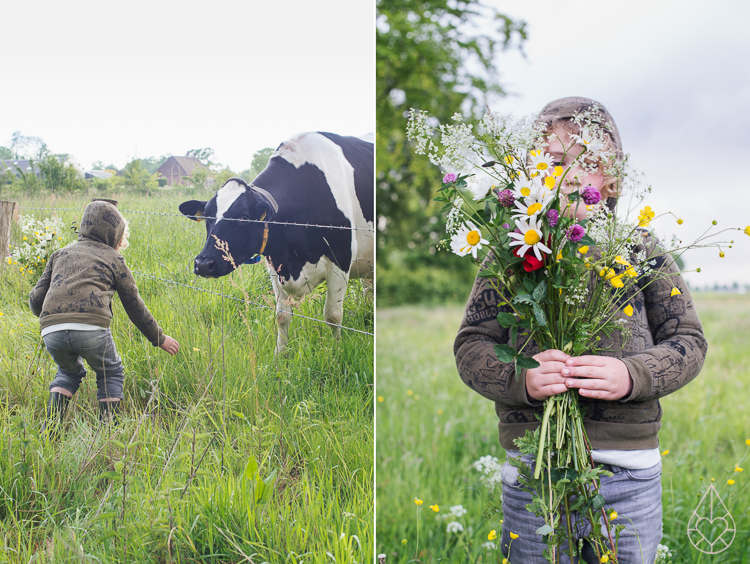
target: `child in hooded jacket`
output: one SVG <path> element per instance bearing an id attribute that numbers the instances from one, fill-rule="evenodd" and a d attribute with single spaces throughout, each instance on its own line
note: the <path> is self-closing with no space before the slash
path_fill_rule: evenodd
<path id="1" fill-rule="evenodd" d="M 614 474 L 601 478 L 601 490 L 608 508 L 614 507 L 619 515 L 614 523 L 626 525 L 618 544 L 618 558 L 620 563 L 653 563 L 662 534 L 661 483 L 661 457 L 657 438 L 662 412 L 658 399 L 686 385 L 699 373 L 708 347 L 690 293 L 676 266 L 661 259 L 654 269 L 674 275 L 647 283 L 653 275 L 642 282 L 643 290 L 632 286 L 626 300 L 633 305 L 633 315 L 627 320 L 633 336 L 624 343 L 620 332 L 601 337 L 599 354 L 573 357 L 559 350 L 540 351 L 533 341 L 524 349 L 540 363 L 538 368 L 516 372 L 513 363 L 501 364 L 493 350 L 496 344 L 511 344 L 509 330 L 497 324 L 497 313 L 509 311 L 488 279 L 477 277 L 453 348 L 461 379 L 472 389 L 495 402 L 500 440 L 509 457 L 521 456 L 513 441 L 539 426 L 544 399 L 577 388 L 594 461 Z M 504 521 L 501 548 L 512 563 L 543 563 L 544 540 L 535 531 L 545 523 L 524 507 L 532 501 L 530 494 L 519 487 L 517 468 L 506 462 L 502 468 Z M 591 99 L 572 97 L 553 101 L 542 110 L 539 119 L 547 124 L 547 151 L 565 169 L 582 149 L 570 141 L 569 133 L 580 134 L 580 128 L 570 120 L 574 115 L 598 106 L 602 123 L 611 122 L 607 143 L 618 158 L 623 158 L 619 135 L 609 112 Z M 599 172 L 570 170 L 561 189 L 566 195 L 580 186 L 593 185 L 613 209 L 617 198 L 615 179 L 607 178 L 600 168 Z M 590 533 L 590 524 L 575 514 L 573 522 L 576 538 L 583 539 Z M 581 558 L 587 563 L 599 562 L 591 546 L 584 542 Z M 647 253 L 657 242 L 649 236 L 644 243 Z M 584 219 L 586 210 L 581 206 L 577 218 Z M 523 457 L 527 465 L 533 463 L 532 457 Z M 562 554 L 562 562 L 568 562 L 567 554 Z M 682 294 L 672 295 L 675 286 Z M 525 342 L 519 337 L 518 348 Z"/>
<path id="2" fill-rule="evenodd" d="M 129 318 L 150 342 L 172 355 L 179 351 L 179 343 L 164 333 L 142 300 L 131 272 L 119 251 L 127 247 L 129 231 L 127 222 L 114 205 L 103 201 L 94 201 L 85 208 L 81 221 L 77 242 L 53 252 L 42 275 L 30 295 L 30 310 L 40 318 L 41 332 L 46 348 L 59 368 L 51 385 L 45 425 L 54 439 L 59 433 L 59 427 L 70 399 L 77 391 L 86 372 L 83 360 L 96 372 L 100 419 L 116 414 L 123 392 L 124 379 L 122 362 L 117 352 L 110 329 L 112 314 L 111 300 L 116 291 Z"/>

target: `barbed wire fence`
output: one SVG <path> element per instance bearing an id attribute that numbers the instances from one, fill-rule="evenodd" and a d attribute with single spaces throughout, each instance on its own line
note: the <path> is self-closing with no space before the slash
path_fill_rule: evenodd
<path id="1" fill-rule="evenodd" d="M 184 287 L 189 289 L 214 295 L 260 308 L 276 311 L 276 308 L 263 303 L 237 297 L 183 283 L 178 281 L 149 274 L 136 269 L 130 269 L 134 274 L 177 286 Z M 350 226 L 328 225 L 309 223 L 270 221 L 240 218 L 229 218 L 223 217 L 221 221 L 231 221 L 251 223 L 260 223 L 311 228 L 344 230 L 369 232 L 374 234 L 374 228 L 366 228 Z M 308 316 L 292 311 L 290 315 L 355 333 L 360 333 L 374 338 L 374 333 L 339 324 L 335 324 L 319 318 Z M 150 212 L 138 210 L 127 210 L 117 209 L 123 214 L 138 214 L 152 216 L 187 218 L 191 217 L 180 213 Z M 17 209 L 24 211 L 50 211 L 54 212 L 65 211 L 72 211 L 83 212 L 85 208 L 34 207 L 27 207 L 21 206 Z M 218 219 L 211 216 L 201 216 L 200 219 Z"/>

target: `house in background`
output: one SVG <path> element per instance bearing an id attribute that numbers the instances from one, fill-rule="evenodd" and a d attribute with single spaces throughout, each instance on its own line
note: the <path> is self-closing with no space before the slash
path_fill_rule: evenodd
<path id="1" fill-rule="evenodd" d="M 157 169 L 156 173 L 166 179 L 168 184 L 173 185 L 179 184 L 184 185 L 190 185 L 190 181 L 183 177 L 191 177 L 197 169 L 203 169 L 207 168 L 198 158 L 186 156 L 171 156 Z M 213 177 L 207 177 L 207 186 L 212 186 L 214 182 Z"/>
<path id="2" fill-rule="evenodd" d="M 0 160 L 0 174 L 12 174 L 19 178 L 22 171 L 25 174 L 31 173 L 38 177 L 41 171 L 35 162 L 32 167 L 32 161 L 28 159 L 13 159 L 11 160 Z"/>

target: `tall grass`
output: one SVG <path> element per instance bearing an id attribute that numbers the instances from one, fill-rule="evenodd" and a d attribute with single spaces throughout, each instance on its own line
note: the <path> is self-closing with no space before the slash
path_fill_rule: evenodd
<path id="1" fill-rule="evenodd" d="M 437 308 L 413 307 L 379 309 L 377 317 L 377 459 L 376 464 L 377 552 L 387 554 L 387 562 L 406 562 L 416 557 L 422 562 L 500 562 L 502 555 L 485 544 L 492 529 L 500 536 L 502 517 L 495 497 L 491 496 L 471 463 L 488 454 L 505 460 L 497 438 L 497 420 L 493 404 L 466 387 L 457 374 L 451 348 L 464 310 L 461 306 Z M 746 341 L 750 330 L 750 296 L 699 294 L 693 296 L 710 346 L 702 373 L 688 386 L 661 400 L 664 412 L 660 440 L 663 457 L 664 543 L 671 549 L 675 562 L 738 564 L 750 561 L 750 448 L 745 441 L 750 438 L 750 352 Z M 714 485 L 736 523 L 736 534 L 730 547 L 717 555 L 706 555 L 695 549 L 687 536 L 688 522 L 710 483 Z M 464 532 L 447 533 L 447 523 L 456 519 L 440 519 L 459 503 L 468 512 L 458 520 Z M 425 501 L 421 506 L 415 504 L 414 497 Z M 438 504 L 438 514 L 427 508 Z M 720 530 L 706 533 L 718 536 Z"/>
<path id="2" fill-rule="evenodd" d="M 275 357 L 276 330 L 273 293 L 264 266 L 245 266 L 221 280 L 197 279 L 192 273 L 192 260 L 204 245 L 205 228 L 184 218 L 133 213 L 128 210 L 175 214 L 182 197 L 169 195 L 146 199 L 122 197 L 118 205 L 131 224 L 130 246 L 124 253 L 146 304 L 166 332 L 181 343 L 179 355 L 172 357 L 150 345 L 130 322 L 116 299 L 112 332 L 126 371 L 123 421 L 117 428 L 98 425 L 95 379 L 90 371 L 69 409 L 60 442 L 49 444 L 38 433 L 55 367 L 40 342 L 38 321 L 28 310 L 28 294 L 35 281 L 12 269 L 0 268 L 0 516 L 0 562 L 331 562 L 364 562 L 373 558 L 373 337 L 345 330 L 337 341 L 325 324 L 294 317 L 287 356 Z M 356 280 L 348 286 L 343 325 L 372 333 L 373 327 L 372 288 Z M 294 311 L 321 319 L 325 287 L 319 287 Z M 58 208 L 83 208 L 88 199 L 55 200 Z M 80 220 L 81 211 L 57 211 L 67 223 Z M 26 200 L 22 207 L 49 207 L 50 200 Z M 39 217 L 52 212 L 28 210 Z M 252 304 L 215 295 L 225 294 Z M 186 287 L 152 277 L 183 283 Z"/>

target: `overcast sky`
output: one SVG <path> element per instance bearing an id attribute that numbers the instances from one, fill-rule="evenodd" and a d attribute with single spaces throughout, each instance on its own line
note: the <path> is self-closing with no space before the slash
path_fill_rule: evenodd
<path id="1" fill-rule="evenodd" d="M 249 168 L 254 151 L 275 146 L 297 132 L 319 130 L 355 136 L 375 132 L 374 0 L 288 0 L 281 2 L 211 0 L 101 2 L 97 0 L 35 0 L 19 1 L 0 0 L 0 12 L 3 22 L 0 37 L 3 77 L 0 90 L 0 146 L 10 146 L 12 132 L 41 137 L 53 153 L 70 153 L 85 170 L 98 160 L 121 167 L 134 157 L 185 155 L 187 150 L 208 147 L 215 150 L 215 160 L 237 171 Z"/>
<path id="2" fill-rule="evenodd" d="M 680 228 L 670 216 L 653 223 L 658 236 L 669 239 L 674 232 L 685 241 L 696 239 L 715 218 L 721 227 L 750 225 L 750 149 L 749 145 L 750 123 L 750 3 L 746 0 L 715 0 L 709 3 L 692 0 L 640 0 L 591 2 L 579 0 L 537 0 L 530 2 L 487 0 L 506 15 L 527 21 L 529 38 L 524 47 L 526 59 L 516 52 L 506 52 L 498 60 L 502 83 L 512 95 L 492 103 L 493 110 L 524 115 L 538 111 L 548 102 L 564 96 L 583 96 L 597 100 L 609 109 L 620 131 L 624 150 L 631 154 L 632 164 L 643 172 L 654 190 L 647 203 L 657 212 L 672 211 L 686 221 Z M 700 249 L 684 255 L 688 268 L 702 267 L 701 274 L 685 274 L 691 284 L 750 283 L 750 237 L 737 231 L 727 234 L 738 243 L 721 260 L 716 249 Z"/>

